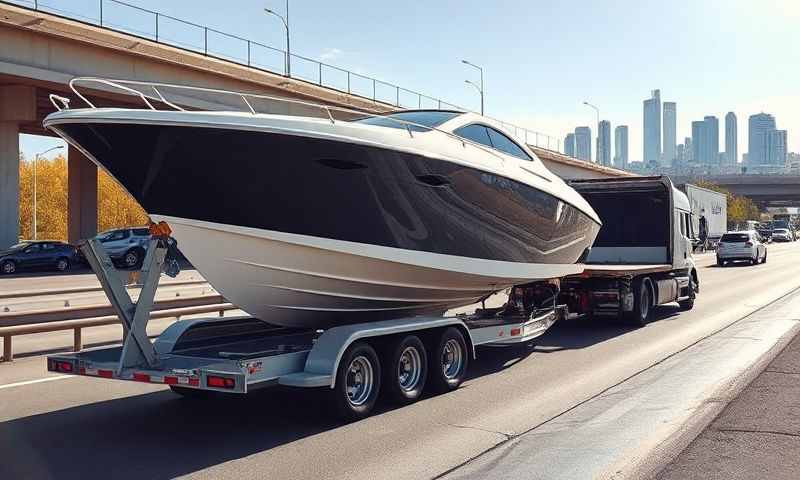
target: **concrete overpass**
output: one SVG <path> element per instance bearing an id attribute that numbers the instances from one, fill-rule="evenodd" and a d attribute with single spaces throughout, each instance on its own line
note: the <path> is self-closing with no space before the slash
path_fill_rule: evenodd
<path id="1" fill-rule="evenodd" d="M 700 179 L 716 184 L 729 190 L 734 194 L 748 197 L 763 207 L 770 206 L 789 206 L 796 207 L 800 206 L 800 176 L 776 175 L 722 175 L 718 176 L 705 176 L 700 178 L 688 176 L 675 176 L 671 179 L 677 184 L 692 183 Z"/>
<path id="2" fill-rule="evenodd" d="M 68 81 L 77 76 L 94 76 L 199 86 L 301 99 L 369 112 L 385 112 L 397 109 L 397 105 L 324 86 L 320 67 L 320 85 L 204 54 L 179 48 L 141 37 L 26 8 L 0 2 L 0 95 L 0 248 L 17 242 L 18 233 L 19 201 L 19 133 L 50 135 L 41 127 L 42 119 L 53 110 L 47 95 L 54 93 L 71 98 L 75 106 L 81 104 L 67 88 Z M 95 235 L 97 227 L 97 168 L 74 148 L 68 150 L 68 236 L 72 242 Z M 626 172 L 581 161 L 536 145 L 530 145 L 545 164 L 558 175 L 567 178 L 591 178 L 633 175 Z M 132 99 L 107 90 L 92 90 L 92 99 L 99 105 L 119 105 Z M 282 102 L 266 105 L 270 112 L 303 114 L 303 108 Z M 397 104 L 400 104 L 401 87 L 397 87 Z M 419 105 L 423 106 L 423 96 L 419 94 Z M 351 80 L 348 72 L 348 91 Z"/>

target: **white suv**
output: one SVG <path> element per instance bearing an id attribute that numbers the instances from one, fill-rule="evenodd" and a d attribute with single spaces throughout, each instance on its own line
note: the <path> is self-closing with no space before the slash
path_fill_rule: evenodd
<path id="1" fill-rule="evenodd" d="M 755 231 L 726 232 L 721 238 L 717 248 L 717 266 L 725 266 L 728 261 L 743 260 L 749 261 L 751 265 L 759 263 L 765 263 L 767 259 L 767 247 L 759 233 Z"/>

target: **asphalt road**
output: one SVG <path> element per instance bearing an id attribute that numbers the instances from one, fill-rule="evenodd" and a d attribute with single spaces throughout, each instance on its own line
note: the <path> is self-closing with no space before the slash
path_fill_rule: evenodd
<path id="1" fill-rule="evenodd" d="M 693 311 L 680 313 L 675 305 L 658 309 L 656 321 L 639 330 L 608 322 L 562 322 L 540 339 L 535 349 L 494 349 L 481 351 L 471 369 L 472 377 L 458 391 L 426 399 L 408 407 L 384 410 L 364 421 L 344 426 L 327 416 L 325 391 L 267 390 L 239 398 L 187 403 L 162 387 L 133 383 L 47 375 L 42 357 L 29 357 L 0 367 L 0 478 L 170 478 L 184 475 L 196 478 L 432 478 L 482 459 L 513 437 L 530 433 L 577 406 L 657 365 L 703 338 L 800 287 L 800 243 L 769 246 L 769 263 L 756 266 L 715 267 L 711 255 L 700 259 L 701 294 Z M 593 453 L 577 451 L 576 459 Z M 640 432 L 644 443 L 649 432 Z"/>

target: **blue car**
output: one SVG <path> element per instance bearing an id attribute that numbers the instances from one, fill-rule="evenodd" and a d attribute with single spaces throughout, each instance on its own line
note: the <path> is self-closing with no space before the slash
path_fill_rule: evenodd
<path id="1" fill-rule="evenodd" d="M 60 271 L 66 271 L 77 261 L 76 248 L 66 243 L 58 241 L 25 241 L 0 251 L 0 274 L 11 274 L 24 269 L 50 269 Z"/>

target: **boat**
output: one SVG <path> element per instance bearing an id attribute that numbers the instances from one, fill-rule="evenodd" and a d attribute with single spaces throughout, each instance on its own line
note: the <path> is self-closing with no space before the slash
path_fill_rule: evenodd
<path id="1" fill-rule="evenodd" d="M 66 140 L 117 180 L 138 201 L 153 221 L 167 221 L 182 253 L 223 296 L 249 314 L 270 323 L 291 327 L 326 328 L 340 324 L 423 315 L 438 315 L 456 307 L 471 304 L 509 286 L 579 273 L 602 222 L 583 198 L 549 170 L 524 143 L 518 142 L 495 121 L 474 113 L 451 110 L 408 110 L 371 116 L 348 110 L 347 120 L 334 119 L 334 107 L 319 105 L 317 117 L 256 113 L 253 100 L 273 97 L 170 85 L 103 80 L 104 84 L 137 93 L 146 104 L 141 108 L 96 108 L 76 86 L 76 80 L 102 82 L 97 79 L 75 79 L 70 85 L 88 107 L 72 109 L 62 97 L 50 97 L 61 110 L 47 116 L 43 125 Z M 188 111 L 161 93 L 169 87 L 241 96 L 245 111 Z"/>

